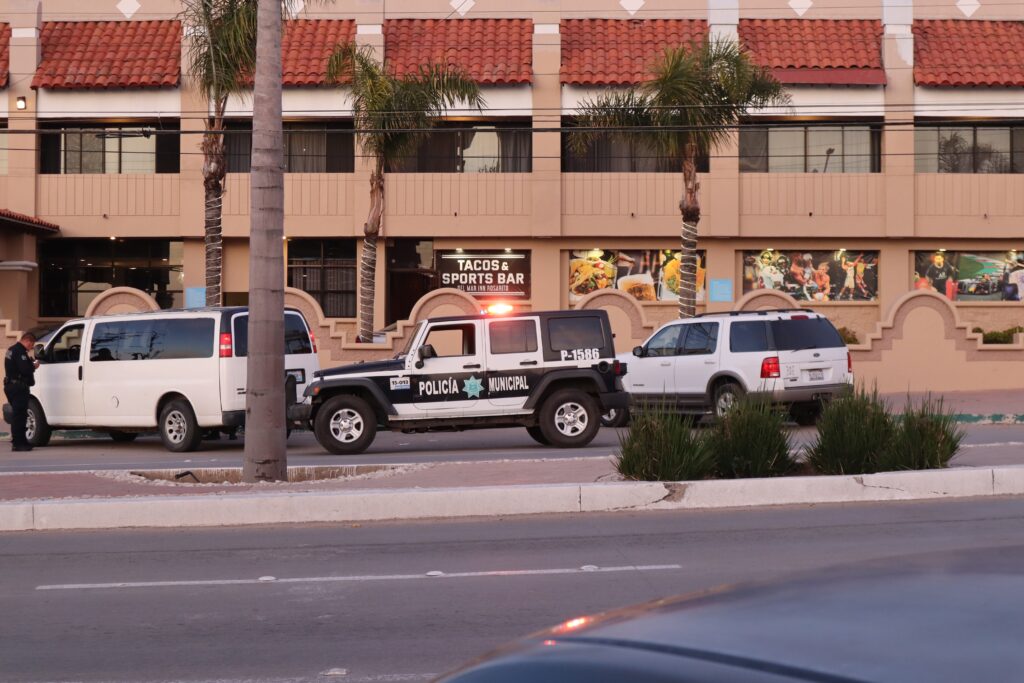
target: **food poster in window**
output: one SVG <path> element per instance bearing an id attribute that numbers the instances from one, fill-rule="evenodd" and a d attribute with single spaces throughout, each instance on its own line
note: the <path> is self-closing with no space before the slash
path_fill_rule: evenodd
<path id="1" fill-rule="evenodd" d="M 980 252 L 948 251 L 940 250 L 915 252 L 912 286 L 915 290 L 936 291 L 951 300 L 978 301 L 1021 301 L 1024 294 L 1024 250 Z"/>
<path id="2" fill-rule="evenodd" d="M 833 251 L 789 250 L 764 249 L 743 252 L 743 293 L 764 289 L 770 289 L 786 293 L 799 301 L 825 302 L 832 301 L 876 301 L 878 291 L 878 251 L 841 249 Z"/>
<path id="3" fill-rule="evenodd" d="M 569 303 L 574 304 L 590 293 L 603 289 L 618 289 L 643 302 L 674 301 L 678 299 L 681 279 L 681 252 L 677 250 L 641 250 L 594 249 L 569 252 Z M 697 283 L 696 302 L 705 301 L 706 253 L 703 249 L 697 251 L 696 277 Z"/>

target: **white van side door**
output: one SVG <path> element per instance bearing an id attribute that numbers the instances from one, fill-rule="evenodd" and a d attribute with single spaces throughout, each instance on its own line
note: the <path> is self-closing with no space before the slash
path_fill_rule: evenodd
<path id="1" fill-rule="evenodd" d="M 36 384 L 31 391 L 40 403 L 48 423 L 56 427 L 84 426 L 86 421 L 82 375 L 82 358 L 84 353 L 87 322 L 78 322 L 66 326 L 57 332 L 45 350 L 45 356 L 35 374 Z"/>

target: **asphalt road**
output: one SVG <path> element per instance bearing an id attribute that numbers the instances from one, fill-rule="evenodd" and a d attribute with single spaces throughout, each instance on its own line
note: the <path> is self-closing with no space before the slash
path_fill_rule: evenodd
<path id="1" fill-rule="evenodd" d="M 310 432 L 294 432 L 289 441 L 289 465 L 323 465 L 552 458 L 609 455 L 617 449 L 618 437 L 615 430 L 602 429 L 589 447 L 581 449 L 557 449 L 540 446 L 527 435 L 525 429 L 494 429 L 460 432 L 438 432 L 422 434 L 379 433 L 370 450 L 357 456 L 334 456 L 324 452 Z M 0 471 L 63 471 L 72 470 L 241 466 L 243 440 L 204 441 L 201 451 L 180 455 L 166 452 L 157 436 L 143 436 L 132 444 L 115 444 L 103 434 L 87 439 L 55 440 L 50 445 L 27 454 L 10 452 L 8 444 L 0 444 Z M 969 465 L 1024 464 L 1024 425 L 967 426 L 964 451 L 955 464 Z M 793 443 L 798 446 L 810 442 L 816 433 L 811 428 L 793 428 Z"/>
<path id="2" fill-rule="evenodd" d="M 1024 499 L 780 508 L 738 511 L 615 514 L 417 523 L 223 529 L 0 534 L 0 679 L 6 682 L 187 681 L 419 681 L 475 656 L 509 639 L 582 614 L 730 583 L 779 578 L 797 572 L 868 561 L 903 563 L 911 556 L 967 550 L 979 564 L 996 554 L 1024 558 Z"/>

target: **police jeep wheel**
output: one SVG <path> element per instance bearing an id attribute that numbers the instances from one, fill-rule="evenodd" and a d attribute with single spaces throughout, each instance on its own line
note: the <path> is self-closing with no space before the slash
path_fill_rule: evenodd
<path id="1" fill-rule="evenodd" d="M 552 446 L 563 448 L 576 448 L 585 446 L 593 440 L 600 427 L 600 413 L 597 402 L 594 397 L 578 389 L 563 389 L 555 392 L 545 400 L 540 410 L 539 425 L 542 433 Z"/>
<path id="2" fill-rule="evenodd" d="M 52 434 L 52 429 L 47 422 L 45 416 L 39 403 L 35 398 L 30 398 L 27 412 L 26 427 L 26 439 L 32 447 L 42 447 L 49 444 Z"/>
<path id="3" fill-rule="evenodd" d="M 530 426 L 525 428 L 530 437 L 539 444 L 546 446 L 550 446 L 551 444 L 544 435 L 540 427 L 538 426 Z"/>
<path id="4" fill-rule="evenodd" d="M 339 395 L 328 400 L 317 412 L 314 427 L 314 433 L 321 446 L 332 453 L 342 455 L 361 453 L 369 447 L 375 436 L 377 428 L 377 421 L 375 412 L 367 402 L 357 396 L 347 395 Z"/>

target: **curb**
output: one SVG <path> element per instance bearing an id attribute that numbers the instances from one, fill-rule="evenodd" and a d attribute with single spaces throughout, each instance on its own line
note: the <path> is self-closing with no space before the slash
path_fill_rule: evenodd
<path id="1" fill-rule="evenodd" d="M 661 510 L 692 510 L 783 505 L 950 499 L 1024 494 L 1024 467 L 1012 466 L 876 474 L 682 482 L 629 482 L 469 487 L 464 488 L 367 490 L 348 492 L 311 492 L 41 500 L 0 503 L 0 531 L 99 529 L 142 527 L 206 527 L 269 524 L 350 522 L 594 512 Z"/>

